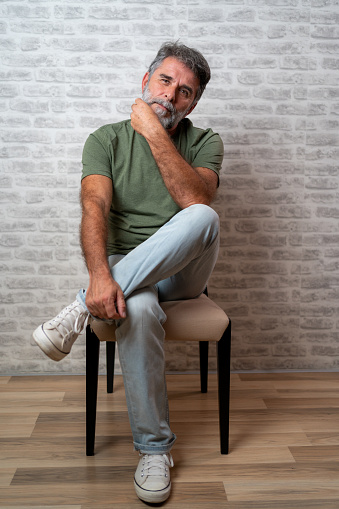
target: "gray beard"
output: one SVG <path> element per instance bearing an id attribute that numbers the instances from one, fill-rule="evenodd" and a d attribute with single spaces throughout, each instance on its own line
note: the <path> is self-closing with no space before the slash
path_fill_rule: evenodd
<path id="1" fill-rule="evenodd" d="M 186 115 L 189 110 L 189 107 L 186 111 L 179 113 L 177 111 L 174 107 L 171 102 L 158 98 L 152 98 L 151 94 L 148 88 L 148 82 L 145 87 L 142 95 L 142 99 L 150 106 L 153 104 L 160 104 L 169 110 L 170 116 L 166 117 L 167 112 L 161 108 L 155 108 L 155 112 L 157 115 L 162 126 L 167 130 L 169 130 L 176 126 Z"/>

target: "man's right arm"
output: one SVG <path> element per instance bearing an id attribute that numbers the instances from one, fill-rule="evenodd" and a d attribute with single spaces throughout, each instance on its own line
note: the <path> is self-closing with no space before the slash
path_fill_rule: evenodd
<path id="1" fill-rule="evenodd" d="M 93 174 L 86 177 L 82 180 L 81 189 L 82 220 L 81 223 L 81 244 L 89 274 L 90 280 L 86 295 L 86 305 L 91 314 L 99 318 L 110 319 L 117 319 L 126 317 L 126 307 L 123 293 L 119 285 L 112 277 L 108 263 L 106 246 L 107 240 L 107 228 L 108 216 L 112 200 L 112 182 L 110 178 L 100 175 Z"/>

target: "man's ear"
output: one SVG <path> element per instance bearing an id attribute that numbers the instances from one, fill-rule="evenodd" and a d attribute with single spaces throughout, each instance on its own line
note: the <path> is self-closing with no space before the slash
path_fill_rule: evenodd
<path id="1" fill-rule="evenodd" d="M 146 85 L 149 79 L 149 72 L 146 72 L 142 80 L 142 92 L 143 92 Z"/>

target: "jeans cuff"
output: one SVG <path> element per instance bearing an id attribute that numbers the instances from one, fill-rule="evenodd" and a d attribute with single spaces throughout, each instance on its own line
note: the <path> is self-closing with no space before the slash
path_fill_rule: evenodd
<path id="1" fill-rule="evenodd" d="M 135 451 L 136 450 L 143 454 L 156 455 L 165 454 L 169 452 L 172 448 L 177 438 L 175 434 L 173 434 L 170 443 L 153 446 L 154 445 L 146 445 L 140 444 L 136 442 L 133 442 Z"/>

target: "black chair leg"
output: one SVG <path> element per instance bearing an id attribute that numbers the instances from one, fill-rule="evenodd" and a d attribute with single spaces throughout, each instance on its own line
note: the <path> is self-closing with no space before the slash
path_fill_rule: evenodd
<path id="1" fill-rule="evenodd" d="M 114 378 L 114 374 L 115 352 L 115 342 L 111 341 L 107 341 L 106 344 L 106 356 L 107 378 L 107 393 L 113 393 Z"/>
<path id="2" fill-rule="evenodd" d="M 208 382 L 208 356 L 209 342 L 207 341 L 200 341 L 199 343 L 200 365 L 200 374 L 201 390 L 202 394 L 207 392 Z"/>
<path id="3" fill-rule="evenodd" d="M 220 441 L 220 448 L 221 454 L 228 454 L 229 450 L 229 415 L 230 393 L 230 366 L 231 344 L 231 320 L 221 339 L 219 340 L 217 348 L 218 354 L 218 388 L 219 410 Z"/>
<path id="4" fill-rule="evenodd" d="M 98 386 L 99 356 L 100 344 L 99 340 L 88 324 L 86 331 L 86 455 L 90 456 L 94 455 L 95 432 L 96 424 L 97 392 Z"/>

